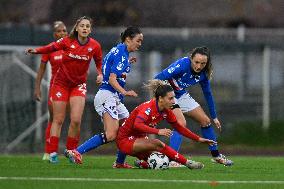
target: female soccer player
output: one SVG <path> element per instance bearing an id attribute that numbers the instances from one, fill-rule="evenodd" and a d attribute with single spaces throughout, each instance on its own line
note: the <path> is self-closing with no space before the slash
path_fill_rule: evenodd
<path id="1" fill-rule="evenodd" d="M 45 152 L 42 159 L 45 160 L 49 160 L 50 146 L 50 131 L 53 118 L 53 114 L 51 98 L 51 92 L 54 79 L 54 77 L 60 66 L 62 62 L 62 50 L 54 52 L 53 52 L 49 54 L 43 54 L 41 58 L 41 63 L 38 71 L 37 74 L 35 85 L 34 94 L 35 98 L 37 101 L 41 101 L 41 82 L 46 69 L 47 62 L 49 62 L 51 66 L 51 71 L 52 69 L 50 84 L 48 98 L 48 104 L 49 116 L 48 125 L 45 131 Z M 67 30 L 65 24 L 61 21 L 55 21 L 53 25 L 53 36 L 55 40 L 59 40 L 59 39 L 64 37 L 68 35 Z M 68 149 L 68 142 L 66 145 Z M 56 42 L 52 42 L 51 44 L 52 44 Z"/>
<path id="2" fill-rule="evenodd" d="M 157 129 L 156 126 L 159 122 L 165 119 L 174 128 L 184 136 L 197 141 L 210 144 L 210 145 L 216 143 L 212 140 L 206 139 L 200 137 L 178 123 L 174 114 L 171 109 L 171 108 L 175 102 L 175 95 L 172 87 L 159 80 L 152 80 L 145 86 L 153 91 L 154 97 L 153 99 L 140 105 L 133 110 L 130 115 L 118 130 L 118 135 L 116 141 L 118 147 L 120 151 L 128 155 L 134 156 L 143 161 L 136 162 L 137 165 L 142 168 L 148 168 L 146 161 L 149 155 L 154 151 L 158 151 L 166 155 L 171 159 L 176 161 L 186 166 L 191 169 L 200 169 L 204 167 L 202 163 L 189 160 L 161 141 L 157 139 L 149 139 L 146 134 L 156 134 L 162 136 L 170 137 L 173 132 L 169 129 Z"/>
<path id="3" fill-rule="evenodd" d="M 70 150 L 66 152 L 71 162 L 77 163 L 81 163 L 81 155 L 100 146 L 116 139 L 117 133 L 119 126 L 119 120 L 121 121 L 129 116 L 129 112 L 128 111 L 122 102 L 124 96 L 136 97 L 138 95 L 132 90 L 125 90 L 126 77 L 131 68 L 131 61 L 137 61 L 134 59 L 129 60 L 129 53 L 139 50 L 143 40 L 143 35 L 138 27 L 128 27 L 121 35 L 121 43 L 111 49 L 109 53 L 104 57 L 103 64 L 103 81 L 99 91 L 96 95 L 94 101 L 95 108 L 97 112 L 102 118 L 105 132 L 96 135 L 91 138 L 81 145 L 75 150 Z M 117 159 L 112 168 L 133 168 L 125 162 L 126 155 L 118 151 Z"/>
<path id="4" fill-rule="evenodd" d="M 189 94 L 189 93 L 184 89 L 196 84 L 199 83 L 203 91 L 206 100 L 209 107 L 209 111 L 214 123 L 219 130 L 221 130 L 221 125 L 217 117 L 214 103 L 210 86 L 210 80 L 212 76 L 212 65 L 211 61 L 210 50 L 206 47 L 197 47 L 191 52 L 190 57 L 186 57 L 179 59 L 161 72 L 156 75 L 155 78 L 161 80 L 168 81 L 173 88 L 175 93 L 176 103 L 173 107 L 173 111 L 178 120 L 184 128 L 186 125 L 186 121 L 184 115 L 188 116 L 200 124 L 203 137 L 209 139 L 216 141 L 216 135 L 214 129 L 211 125 L 211 121 L 204 111 L 200 106 Z M 233 161 L 229 160 L 223 155 L 219 153 L 217 144 L 209 146 L 209 148 L 213 157 L 212 161 L 218 163 L 228 166 L 233 165 Z M 182 136 L 175 130 L 170 138 L 170 146 L 177 151 L 179 150 L 182 140 Z"/>
<path id="5" fill-rule="evenodd" d="M 83 16 L 77 20 L 69 36 L 58 40 L 56 43 L 35 49 L 28 48 L 25 53 L 38 54 L 45 54 L 61 50 L 63 50 L 62 63 L 54 78 L 51 95 L 53 111 L 53 120 L 51 130 L 50 145 L 51 149 L 50 158 L 51 163 L 58 163 L 58 157 L 57 153 L 59 140 L 62 124 L 65 118 L 67 104 L 69 103 L 70 107 L 70 120 L 71 120 L 68 133 L 68 143 L 70 144 L 70 148 L 75 148 L 78 146 L 81 120 L 85 104 L 87 71 L 92 57 L 94 58 L 98 72 L 97 83 L 101 83 L 102 79 L 101 67 L 102 63 L 102 52 L 100 44 L 95 40 L 89 37 L 90 32 L 91 34 L 92 21 L 89 17 Z"/>

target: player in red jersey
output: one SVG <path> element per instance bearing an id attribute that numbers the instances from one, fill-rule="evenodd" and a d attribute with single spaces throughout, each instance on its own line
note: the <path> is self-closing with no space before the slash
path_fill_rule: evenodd
<path id="1" fill-rule="evenodd" d="M 95 61 L 98 73 L 97 80 L 98 85 L 102 82 L 102 74 L 101 70 L 102 62 L 102 50 L 100 45 L 96 40 L 89 37 L 92 25 L 91 24 L 92 20 L 88 17 L 84 16 L 77 20 L 68 37 L 60 39 L 55 43 L 53 44 L 34 49 L 30 48 L 26 49 L 26 53 L 35 54 L 45 54 L 61 50 L 63 50 L 62 63 L 55 76 L 51 94 L 53 110 L 53 120 L 51 129 L 50 146 L 51 144 L 50 163 L 58 163 L 58 153 L 57 155 L 59 139 L 62 125 L 65 118 L 67 103 L 70 105 L 70 118 L 71 122 L 69 127 L 67 143 L 71 144 L 69 149 L 74 149 L 78 146 L 81 120 L 85 104 L 86 91 L 86 83 L 89 66 L 92 57 Z"/>
<path id="2" fill-rule="evenodd" d="M 161 141 L 157 139 L 149 139 L 146 134 L 155 134 L 163 136 L 170 137 L 173 132 L 169 129 L 157 129 L 156 125 L 164 119 L 175 129 L 184 136 L 199 142 L 206 143 L 210 145 L 215 144 L 215 141 L 203 138 L 195 134 L 188 129 L 180 125 L 171 109 L 171 108 L 175 103 L 174 99 L 175 95 L 171 86 L 159 80 L 152 80 L 145 86 L 153 91 L 155 98 L 138 106 L 133 110 L 128 118 L 119 129 L 116 142 L 119 149 L 126 154 L 137 157 L 139 159 L 145 161 L 136 161 L 136 165 L 143 168 L 148 168 L 147 161 L 148 156 L 154 151 L 158 151 L 168 156 L 172 160 L 176 161 L 186 166 L 191 169 L 200 169 L 204 167 L 202 163 L 189 160 Z"/>
<path id="3" fill-rule="evenodd" d="M 54 77 L 54 76 L 58 70 L 62 62 L 62 50 L 54 52 L 53 52 L 49 54 L 43 54 L 41 58 L 41 63 L 38 71 L 37 74 L 35 85 L 34 94 L 35 98 L 37 101 L 41 101 L 41 82 L 44 74 L 46 70 L 46 66 L 48 62 L 50 63 L 52 72 L 51 75 L 50 85 L 48 97 L 48 104 L 49 116 L 48 125 L 45 131 L 45 151 L 44 155 L 42 159 L 45 160 L 49 160 L 50 146 L 49 142 L 50 140 L 50 130 L 53 118 L 52 115 L 53 114 L 51 98 L 51 92 L 52 88 L 51 87 L 53 83 Z M 67 30 L 65 24 L 61 21 L 55 21 L 53 25 L 53 36 L 55 40 L 59 40 L 59 39 L 64 37 L 68 35 Z M 51 45 L 54 43 L 52 41 Z"/>

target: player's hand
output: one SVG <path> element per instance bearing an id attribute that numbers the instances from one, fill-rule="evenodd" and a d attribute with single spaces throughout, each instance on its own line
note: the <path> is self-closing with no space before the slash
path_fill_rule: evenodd
<path id="1" fill-rule="evenodd" d="M 132 64 L 136 63 L 137 59 L 136 57 L 130 57 L 129 60 L 130 63 Z"/>
<path id="2" fill-rule="evenodd" d="M 35 89 L 34 94 L 34 96 L 37 101 L 41 101 L 41 90 L 39 89 Z"/>
<path id="3" fill-rule="evenodd" d="M 209 145 L 215 145 L 218 143 L 215 141 L 211 140 L 200 137 L 199 140 L 199 142 L 203 143 L 207 143 Z"/>
<path id="4" fill-rule="evenodd" d="M 159 129 L 158 135 L 169 137 L 172 135 L 172 131 L 169 129 Z"/>
<path id="5" fill-rule="evenodd" d="M 101 85 L 103 80 L 103 75 L 101 74 L 99 74 L 96 79 L 96 83 L 97 85 Z"/>
<path id="6" fill-rule="evenodd" d="M 37 51 L 36 50 L 31 48 L 27 48 L 26 50 L 25 48 L 25 54 L 35 54 Z"/>
<path id="7" fill-rule="evenodd" d="M 221 125 L 221 124 L 218 119 L 219 118 L 215 118 L 214 120 L 213 118 L 213 121 L 217 129 L 221 132 L 221 128 L 222 130 Z"/>
<path id="8" fill-rule="evenodd" d="M 129 91 L 126 91 L 123 95 L 127 96 L 136 97 L 139 95 L 134 91 L 132 90 Z"/>

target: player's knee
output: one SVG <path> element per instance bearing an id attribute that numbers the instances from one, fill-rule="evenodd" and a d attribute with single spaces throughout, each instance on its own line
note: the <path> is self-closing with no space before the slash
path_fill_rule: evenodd
<path id="1" fill-rule="evenodd" d="M 79 127 L 81 124 L 81 119 L 77 118 L 75 118 L 71 120 L 71 126 L 74 127 Z"/>
<path id="2" fill-rule="evenodd" d="M 62 118 L 54 118 L 52 122 L 54 124 L 52 125 L 62 126 L 64 119 Z"/>
<path id="3" fill-rule="evenodd" d="M 178 120 L 178 122 L 181 126 L 186 127 L 186 120 Z"/>
<path id="4" fill-rule="evenodd" d="M 116 133 L 108 133 L 110 134 L 106 134 L 107 141 L 110 142 L 115 140 L 117 135 Z"/>
<path id="5" fill-rule="evenodd" d="M 164 147 L 164 143 L 158 139 L 153 139 L 153 143 L 155 147 L 155 150 L 158 150 L 163 148 Z"/>
<path id="6" fill-rule="evenodd" d="M 211 124 L 210 120 L 206 115 L 200 122 L 201 127 L 206 127 Z"/>

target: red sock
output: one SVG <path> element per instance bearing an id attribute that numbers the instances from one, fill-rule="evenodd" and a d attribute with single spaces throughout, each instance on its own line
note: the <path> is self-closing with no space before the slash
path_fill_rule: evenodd
<path id="1" fill-rule="evenodd" d="M 51 136 L 50 139 L 50 148 L 48 153 L 57 152 L 58 151 L 59 137 L 53 136 Z"/>
<path id="2" fill-rule="evenodd" d="M 169 157 L 169 159 L 173 160 L 184 165 L 186 164 L 187 160 L 184 156 L 180 154 L 170 147 L 166 145 L 165 146 L 165 147 L 158 151 L 164 154 Z"/>
<path id="3" fill-rule="evenodd" d="M 66 146 L 67 150 L 72 150 L 77 148 L 79 143 L 79 141 L 78 137 L 75 138 L 71 137 L 67 137 L 67 139 Z"/>
<path id="4" fill-rule="evenodd" d="M 48 153 L 50 150 L 50 132 L 52 123 L 50 122 L 49 121 L 46 129 L 45 132 L 45 153 Z"/>

